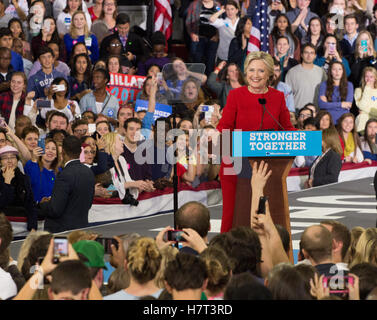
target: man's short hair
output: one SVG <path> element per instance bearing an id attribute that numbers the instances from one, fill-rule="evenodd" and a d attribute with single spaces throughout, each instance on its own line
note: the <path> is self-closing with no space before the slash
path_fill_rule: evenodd
<path id="1" fill-rule="evenodd" d="M 124 129 L 127 130 L 128 128 L 128 124 L 132 122 L 139 124 L 140 124 L 141 127 L 142 125 L 142 121 L 139 119 L 134 117 L 132 118 L 127 119 L 124 123 Z"/>
<path id="2" fill-rule="evenodd" d="M 188 202 L 179 208 L 175 214 L 176 227 L 180 229 L 185 228 L 190 228 L 194 230 L 203 238 L 207 235 L 210 228 L 210 213 L 207 207 L 201 203 L 196 201 Z"/>
<path id="3" fill-rule="evenodd" d="M 336 241 L 340 241 L 343 243 L 343 247 L 341 253 L 342 259 L 344 259 L 347 253 L 351 243 L 351 233 L 349 229 L 343 224 L 338 221 L 334 220 L 325 220 L 320 222 L 323 225 L 328 225 L 332 227 L 332 229 L 331 233 L 333 237 Z"/>
<path id="4" fill-rule="evenodd" d="M 9 246 L 13 238 L 13 230 L 11 225 L 4 213 L 0 213 L 0 254 L 4 252 Z"/>
<path id="5" fill-rule="evenodd" d="M 63 149 L 64 153 L 68 155 L 70 158 L 77 159 L 79 158 L 81 151 L 81 144 L 80 140 L 76 136 L 70 135 L 63 140 Z"/>
<path id="6" fill-rule="evenodd" d="M 198 289 L 202 287 L 204 282 L 208 277 L 205 263 L 198 257 L 194 255 L 182 252 L 178 252 L 175 259 L 169 262 L 165 270 L 164 277 L 169 286 L 178 291 L 181 291 L 189 289 Z"/>
<path id="7" fill-rule="evenodd" d="M 65 113 L 59 111 L 51 110 L 51 114 L 49 110 L 46 114 L 46 119 L 48 119 L 48 124 L 50 125 L 52 118 L 56 116 L 65 118 L 65 119 L 67 123 L 67 127 L 69 123 L 69 120 Z"/>
<path id="8" fill-rule="evenodd" d="M 364 262 L 364 263 L 357 264 L 353 266 L 350 270 L 350 273 L 355 274 L 358 278 L 359 276 L 359 287 L 360 299 L 362 300 L 366 299 L 366 298 L 371 291 L 376 287 L 377 287 L 377 266 L 373 265 L 374 264 Z"/>
<path id="9" fill-rule="evenodd" d="M 39 136 L 40 133 L 39 132 L 38 128 L 34 126 L 28 126 L 24 128 L 21 134 L 21 138 L 24 139 L 25 139 L 28 134 L 33 133 L 37 134 Z"/>
<path id="10" fill-rule="evenodd" d="M 10 29 L 6 27 L 2 27 L 1 29 L 0 27 L 0 39 L 5 36 L 12 36 L 12 33 Z"/>
<path id="11" fill-rule="evenodd" d="M 346 22 L 346 20 L 351 19 L 355 19 L 357 25 L 358 24 L 359 24 L 358 18 L 357 15 L 356 15 L 353 13 L 349 14 L 344 16 L 344 25 Z"/>
<path id="12" fill-rule="evenodd" d="M 316 119 L 313 117 L 308 117 L 310 118 L 306 118 L 303 123 L 303 125 L 304 129 L 307 125 L 311 125 L 317 128 L 318 129 L 319 129 L 318 127 L 318 123 Z"/>
<path id="13" fill-rule="evenodd" d="M 73 133 L 75 129 L 80 125 L 88 125 L 88 121 L 85 119 L 76 119 L 72 124 L 71 126 Z"/>
<path id="14" fill-rule="evenodd" d="M 9 48 L 5 47 L 0 47 L 0 54 L 7 53 L 11 54 L 11 50 Z"/>
<path id="15" fill-rule="evenodd" d="M 88 267 L 86 267 L 84 263 L 79 260 L 68 260 L 58 264 L 56 268 L 52 273 L 52 277 L 51 288 L 54 293 L 58 294 L 62 292 L 69 291 L 76 295 L 80 293 L 83 289 L 91 288 L 92 281 Z"/>
<path id="16" fill-rule="evenodd" d="M 42 55 L 47 53 L 51 53 L 52 57 L 54 57 L 54 53 L 52 49 L 51 48 L 46 46 L 43 46 L 39 49 L 38 54 L 38 58 Z"/>
<path id="17" fill-rule="evenodd" d="M 314 45 L 310 43 L 306 43 L 302 45 L 301 50 L 301 55 L 303 54 L 304 50 L 308 47 L 312 48 L 316 53 L 316 49 Z"/>
<path id="18" fill-rule="evenodd" d="M 122 24 L 130 23 L 130 18 L 128 14 L 123 12 L 121 13 L 119 13 L 116 18 L 116 25 L 124 25 Z"/>
<path id="19" fill-rule="evenodd" d="M 315 263 L 319 263 L 326 259 L 331 259 L 332 253 L 332 236 L 329 230 L 324 227 L 325 226 L 320 225 L 316 225 L 307 228 L 304 232 L 301 237 L 301 248 L 307 252 L 309 256 L 313 259 Z M 314 232 L 314 228 L 316 229 Z"/>

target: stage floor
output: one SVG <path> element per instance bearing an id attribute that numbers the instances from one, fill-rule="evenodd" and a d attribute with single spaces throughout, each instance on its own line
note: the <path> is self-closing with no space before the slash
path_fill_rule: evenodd
<path id="1" fill-rule="evenodd" d="M 366 178 L 354 181 L 338 183 L 306 190 L 289 193 L 290 214 L 293 248 L 296 256 L 299 245 L 299 240 L 302 233 L 308 226 L 319 223 L 323 220 L 333 219 L 341 222 L 351 229 L 356 226 L 366 227 L 376 227 L 376 198 L 373 186 L 373 178 Z M 117 235 L 134 232 L 147 236 L 155 237 L 159 231 L 166 226 L 173 226 L 173 213 L 164 213 L 148 217 L 138 218 L 127 221 L 118 222 L 92 227 L 86 229 L 100 234 L 104 237 L 110 237 Z M 209 239 L 219 233 L 221 224 L 222 204 L 209 206 L 211 214 L 211 229 L 209 235 Z M 18 252 L 23 240 L 11 242 L 11 253 L 13 258 L 17 259 Z"/>

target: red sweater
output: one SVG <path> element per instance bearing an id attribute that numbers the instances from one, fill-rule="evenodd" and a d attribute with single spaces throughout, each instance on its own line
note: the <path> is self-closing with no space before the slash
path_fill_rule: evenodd
<path id="1" fill-rule="evenodd" d="M 283 93 L 271 87 L 268 88 L 268 92 L 264 94 L 254 94 L 249 91 L 246 85 L 239 88 L 231 90 L 227 98 L 227 102 L 224 108 L 222 117 L 217 127 L 218 130 L 229 129 L 233 131 L 235 129 L 241 129 L 244 131 L 254 131 L 259 130 L 262 118 L 263 108 L 258 101 L 258 99 L 262 98 L 266 99 L 266 108 L 281 125 L 286 130 L 296 130 L 292 125 L 290 121 L 290 113 L 286 106 L 284 95 Z M 268 129 L 282 131 L 278 124 L 274 121 L 268 112 L 265 112 L 262 129 Z"/>

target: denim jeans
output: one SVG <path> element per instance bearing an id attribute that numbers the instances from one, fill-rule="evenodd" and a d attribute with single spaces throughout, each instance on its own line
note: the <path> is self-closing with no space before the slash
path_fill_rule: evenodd
<path id="1" fill-rule="evenodd" d="M 206 66 L 205 74 L 208 76 L 214 70 L 217 50 L 218 46 L 218 42 L 212 41 L 209 39 L 204 37 L 200 37 L 198 42 L 191 42 L 190 52 L 193 63 L 204 63 Z"/>

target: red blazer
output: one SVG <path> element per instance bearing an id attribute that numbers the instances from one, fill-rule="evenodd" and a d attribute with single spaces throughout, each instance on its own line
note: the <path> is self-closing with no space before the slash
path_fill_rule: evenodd
<path id="1" fill-rule="evenodd" d="M 222 117 L 217 127 L 218 130 L 229 129 L 232 131 L 235 129 L 241 129 L 244 131 L 254 131 L 259 130 L 262 118 L 263 108 L 258 101 L 259 97 L 266 99 L 266 108 L 281 125 L 286 130 L 296 130 L 290 121 L 290 114 L 285 102 L 284 94 L 282 92 L 270 87 L 267 93 L 263 94 L 254 94 L 249 91 L 246 85 L 239 88 L 231 90 L 227 98 L 227 102 L 224 108 Z M 270 129 L 279 131 L 283 131 L 272 118 L 268 112 L 265 112 L 262 129 Z"/>

